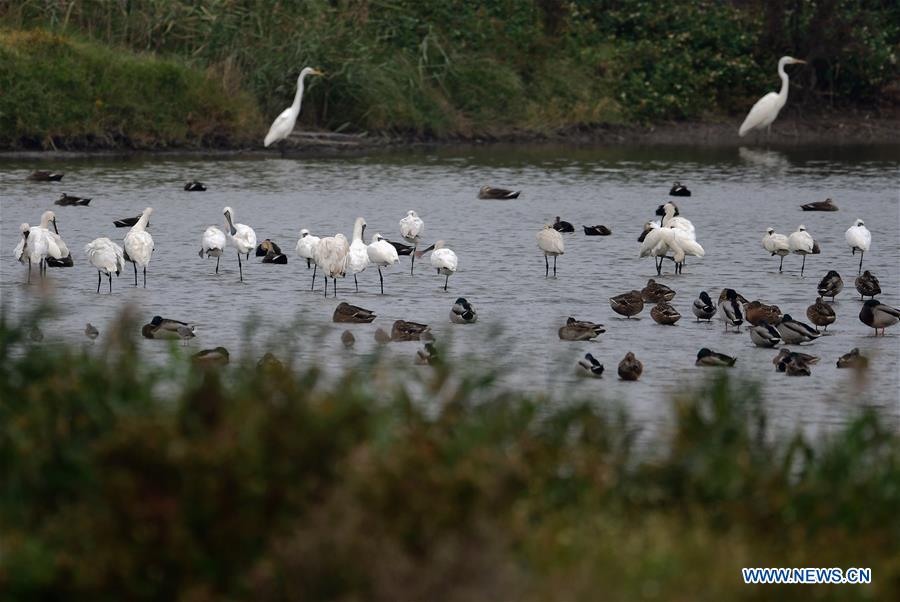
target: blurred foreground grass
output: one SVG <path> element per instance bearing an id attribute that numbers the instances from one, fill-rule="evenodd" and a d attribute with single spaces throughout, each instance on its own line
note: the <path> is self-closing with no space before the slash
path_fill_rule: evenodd
<path id="1" fill-rule="evenodd" d="M 843 428 L 819 440 L 772 435 L 757 387 L 719 374 L 673 401 L 673 428 L 637 449 L 627 411 L 597 400 L 575 399 L 548 408 L 540 397 L 503 390 L 486 368 L 479 372 L 444 364 L 410 371 L 363 360 L 336 382 L 325 382 L 315 367 L 259 366 L 249 356 L 220 369 L 190 366 L 174 344 L 170 361 L 158 367 L 144 361 L 129 335 L 139 329 L 125 320 L 103 343 L 91 347 L 36 345 L 3 314 L 0 320 L 0 591 L 4 600 L 479 600 L 571 600 L 896 599 L 900 591 L 900 438 L 874 411 L 863 410 Z M 743 586 L 739 573 L 742 566 L 872 567 L 874 583 L 866 586 Z"/>

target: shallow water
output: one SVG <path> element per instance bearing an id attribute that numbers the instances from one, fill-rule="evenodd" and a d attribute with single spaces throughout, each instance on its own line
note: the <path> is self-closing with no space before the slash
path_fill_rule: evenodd
<path id="1" fill-rule="evenodd" d="M 842 423 L 849 412 L 865 403 L 881 407 L 894 419 L 900 418 L 900 326 L 877 338 L 857 318 L 861 304 L 853 286 L 858 262 L 844 242 L 844 232 L 858 216 L 866 221 L 874 241 L 863 265 L 881 278 L 882 302 L 900 306 L 900 198 L 897 193 L 900 146 L 803 149 L 486 147 L 315 159 L 247 158 L 243 159 L 95 158 L 38 164 L 0 159 L 0 233 L 4 258 L 0 264 L 0 289 L 5 307 L 20 316 L 39 300 L 40 286 L 25 286 L 26 271 L 11 258 L 21 221 L 36 224 L 45 208 L 56 210 L 59 227 L 77 262 L 74 268 L 49 270 L 51 294 L 64 313 L 44 328 L 46 345 L 58 340 L 82 341 L 85 322 L 93 322 L 103 334 L 122 308 L 132 303 L 147 321 L 155 314 L 197 323 L 198 337 L 189 343 L 192 350 L 222 345 L 238 356 L 245 341 L 244 321 L 255 314 L 262 321 L 252 332 L 256 342 L 268 340 L 297 320 L 304 324 L 296 336 L 298 362 L 315 361 L 336 370 L 350 358 L 375 350 L 373 331 L 400 318 L 429 323 L 452 355 L 473 354 L 503 368 L 506 382 L 517 388 L 548 391 L 555 398 L 572 391 L 627 401 L 638 421 L 652 430 L 671 418 L 670 406 L 663 401 L 710 370 L 693 366 L 697 350 L 704 346 L 738 357 L 736 371 L 764 382 L 773 417 L 783 427 L 828 428 Z M 359 275 L 360 294 L 354 293 L 352 277 L 339 282 L 337 300 L 309 290 L 311 271 L 292 254 L 301 226 L 318 235 L 351 234 L 354 219 L 361 214 L 368 221 L 367 233 L 399 240 L 398 220 L 414 208 L 426 222 L 426 240 L 443 239 L 459 256 L 459 272 L 450 278 L 448 292 L 424 258 L 410 278 L 408 257 L 385 275 L 386 296 L 378 295 L 378 273 L 372 268 Z M 775 372 L 770 360 L 777 352 L 752 346 L 748 333 L 725 334 L 721 322 L 695 323 L 689 307 L 702 289 L 715 298 L 725 285 L 748 297 L 775 304 L 805 322 L 805 308 L 815 300 L 817 282 L 830 268 L 842 273 L 846 284 L 835 305 L 839 318 L 826 335 L 803 350 L 822 357 L 811 378 L 790 378 Z M 639 320 L 623 320 L 610 309 L 607 297 L 643 286 L 655 273 L 652 259 L 637 259 L 637 236 L 676 179 L 692 188 L 693 197 L 676 200 L 683 216 L 693 221 L 707 257 L 688 259 L 683 275 L 674 276 L 667 261 L 661 281 L 679 291 L 673 302 L 684 318 L 674 327 L 657 326 L 646 307 Z M 128 230 L 113 228 L 112 220 L 138 214 L 146 206 L 154 207 L 150 230 L 156 243 L 146 289 L 134 287 L 131 267 L 113 283 L 112 295 L 96 293 L 97 276 L 83 255 L 84 244 L 101 235 L 120 241 Z M 212 260 L 198 259 L 201 234 L 210 223 L 223 228 L 222 206 L 233 206 L 237 222 L 251 224 L 260 239 L 273 238 L 291 258 L 286 266 L 265 265 L 253 256 L 240 284 L 233 249 L 223 259 L 218 277 Z M 821 246 L 823 254 L 807 257 L 805 278 L 799 276 L 800 257 L 786 257 L 784 274 L 759 244 L 767 226 L 789 235 L 802 222 Z M 536 246 L 536 232 L 556 215 L 575 224 L 577 232 L 565 236 L 566 252 L 558 261 L 558 278 L 544 278 L 544 260 Z M 593 343 L 560 342 L 556 332 L 567 316 L 605 323 L 608 331 Z M 377 311 L 378 317 L 372 325 L 332 325 L 331 312 L 341 299 Z M 874 360 L 862 389 L 849 370 L 836 370 L 835 360 L 856 345 Z M 457 296 L 466 296 L 479 312 L 477 325 L 450 325 L 447 313 Z M 645 363 L 640 382 L 621 382 L 615 376 L 616 365 L 629 349 Z M 572 367 L 589 350 L 607 367 L 602 381 L 578 379 Z M 476 190 L 485 183 L 523 190 L 516 201 L 481 201 Z M 24 179 L 34 167 L 67 172 L 63 183 L 32 183 Z M 394 343 L 384 352 L 401 364 L 411 363 L 419 343 Z M 799 204 L 832 197 L 841 209 L 833 213 L 805 213 Z M 90 207 L 58 207 L 51 204 L 63 192 L 94 198 Z M 585 237 L 580 225 L 604 224 L 614 231 L 609 237 Z M 358 339 L 353 352 L 344 351 L 338 336 L 348 327 Z M 207 193 L 183 192 L 183 183 L 196 177 L 209 185 Z M 151 357 L 165 354 L 166 343 L 141 339 Z"/>

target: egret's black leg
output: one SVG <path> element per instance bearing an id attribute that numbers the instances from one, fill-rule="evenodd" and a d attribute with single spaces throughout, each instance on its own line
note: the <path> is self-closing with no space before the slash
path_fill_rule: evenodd
<path id="1" fill-rule="evenodd" d="M 98 269 L 98 280 L 97 293 L 99 293 L 102 280 L 102 274 Z"/>
<path id="2" fill-rule="evenodd" d="M 863 260 L 864 251 L 860 251 L 860 260 L 858 274 L 861 274 L 861 271 Z"/>
<path id="3" fill-rule="evenodd" d="M 381 290 L 381 294 L 384 294 L 383 283 L 383 276 L 379 265 L 378 270 L 380 280 Z"/>
<path id="4" fill-rule="evenodd" d="M 449 278 L 449 273 L 445 278 L 445 283 L 444 290 L 447 291 L 447 287 Z"/>
<path id="5" fill-rule="evenodd" d="M 803 276 L 805 265 L 805 260 L 806 254 L 804 254 L 801 268 L 801 277 Z"/>
<path id="6" fill-rule="evenodd" d="M 143 288 L 146 288 L 146 266 L 144 266 L 143 269 Z"/>
<path id="7" fill-rule="evenodd" d="M 30 284 L 31 269 L 32 267 L 31 260 L 29 256 L 28 263 L 28 271 L 27 284 Z"/>
<path id="8" fill-rule="evenodd" d="M 545 278 L 549 276 L 549 262 L 548 257 L 549 256 L 545 255 Z"/>
<path id="9" fill-rule="evenodd" d="M 307 268 L 308 270 L 311 266 L 311 261 L 308 257 L 307 259 Z"/>
<path id="10" fill-rule="evenodd" d="M 327 286 L 328 278 L 327 273 L 325 277 L 324 276 L 325 288 L 324 294 L 327 299 Z"/>
<path id="11" fill-rule="evenodd" d="M 134 286 L 136 287 L 138 284 L 137 280 L 137 276 L 136 263 L 134 262 L 132 262 L 134 271 Z"/>
<path id="12" fill-rule="evenodd" d="M 333 297 L 337 298 L 336 297 L 337 295 L 336 282 L 336 277 L 334 277 L 333 280 Z"/>
<path id="13" fill-rule="evenodd" d="M 317 264 L 315 264 L 313 270 L 314 268 L 314 271 L 312 279 L 311 291 L 314 290 L 315 279 L 316 279 Z"/>
<path id="14" fill-rule="evenodd" d="M 242 267 L 241 256 L 240 258 L 241 253 L 239 251 L 238 253 L 239 269 L 240 275 L 240 279 L 241 283 L 243 281 L 242 274 Z"/>
<path id="15" fill-rule="evenodd" d="M 781 273 L 782 272 L 784 255 L 781 255 L 780 258 L 779 273 Z"/>
<path id="16" fill-rule="evenodd" d="M 554 273 L 554 277 L 558 276 L 557 275 L 557 256 L 554 256 L 554 267 L 553 265 Z"/>
<path id="17" fill-rule="evenodd" d="M 411 259 L 411 268 L 410 273 L 411 277 L 413 275 L 414 265 L 417 247 L 417 245 L 415 245 L 412 254 L 410 255 Z"/>
<path id="18" fill-rule="evenodd" d="M 356 291 L 357 294 L 358 292 L 358 283 L 356 274 L 354 274 L 354 279 Z"/>
<path id="19" fill-rule="evenodd" d="M 109 292 L 111 295 L 111 273 L 108 273 Z M 99 285 L 98 287 L 98 293 L 99 291 Z"/>
<path id="20" fill-rule="evenodd" d="M 220 258 L 221 257 L 217 256 L 217 261 L 215 273 L 218 274 L 219 272 L 219 264 Z"/>

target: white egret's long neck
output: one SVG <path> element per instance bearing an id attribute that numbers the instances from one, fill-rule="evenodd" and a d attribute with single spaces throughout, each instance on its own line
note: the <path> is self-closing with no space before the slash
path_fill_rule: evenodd
<path id="1" fill-rule="evenodd" d="M 786 102 L 788 95 L 789 83 L 789 79 L 784 69 L 785 63 L 779 61 L 778 66 L 778 73 L 782 81 L 782 85 L 778 96 L 782 104 Z"/>
<path id="2" fill-rule="evenodd" d="M 664 227 L 668 227 L 668 222 L 674 217 L 675 209 L 670 205 L 665 208 L 665 214 L 661 225 Z"/>
<path id="3" fill-rule="evenodd" d="M 48 229 L 48 227 L 50 223 L 52 218 L 50 216 L 46 215 L 42 215 L 40 226 L 43 229 Z"/>
<path id="4" fill-rule="evenodd" d="M 301 105 L 302 96 L 304 92 L 304 80 L 305 74 L 301 74 L 298 78 L 297 83 L 297 88 L 294 100 L 292 105 L 292 109 L 295 113 L 299 113 Z"/>
<path id="5" fill-rule="evenodd" d="M 138 221 L 134 227 L 137 230 L 145 230 L 150 216 L 150 212 L 144 211 Z"/>
<path id="6" fill-rule="evenodd" d="M 354 225 L 353 240 L 354 242 L 358 241 L 362 241 L 363 229 L 363 223 L 361 220 L 357 220 Z"/>

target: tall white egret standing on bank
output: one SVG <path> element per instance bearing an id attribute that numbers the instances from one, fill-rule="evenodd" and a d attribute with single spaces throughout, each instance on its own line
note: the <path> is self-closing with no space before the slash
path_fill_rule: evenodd
<path id="1" fill-rule="evenodd" d="M 788 56 L 783 56 L 778 63 L 778 73 L 782 82 L 779 93 L 771 92 L 759 99 L 753 106 L 739 129 L 739 136 L 743 137 L 748 131 L 766 129 L 768 135 L 770 127 L 787 101 L 789 84 L 789 79 L 784 69 L 785 65 L 792 64 L 805 64 L 805 61 Z"/>
<path id="2" fill-rule="evenodd" d="M 238 223 L 234 223 L 234 210 L 230 207 L 226 207 L 222 210 L 226 220 L 226 225 L 230 241 L 237 251 L 239 263 L 240 281 L 243 282 L 242 273 L 242 269 L 241 254 L 245 254 L 249 261 L 249 253 L 255 249 L 257 245 L 257 238 L 254 230 L 250 227 L 244 224 Z"/>
<path id="3" fill-rule="evenodd" d="M 372 238 L 372 242 L 368 245 L 367 250 L 369 261 L 377 266 L 379 274 L 381 287 L 381 294 L 384 294 L 383 283 L 383 276 L 381 270 L 382 267 L 387 267 L 391 265 L 399 263 L 399 256 L 395 247 L 385 239 L 378 232 Z"/>
<path id="4" fill-rule="evenodd" d="M 354 276 L 356 291 L 358 294 L 358 283 L 356 274 L 365 270 L 369 266 L 369 261 L 367 245 L 363 241 L 364 231 L 367 225 L 363 217 L 358 217 L 355 221 L 354 225 L 353 238 L 349 248 L 347 263 Z"/>
<path id="5" fill-rule="evenodd" d="M 201 248 L 198 255 L 202 258 L 208 258 L 213 256 L 217 258 L 215 273 L 218 274 L 220 257 L 224 254 L 227 243 L 225 235 L 220 229 L 213 225 L 207 228 L 202 236 L 201 243 Z"/>
<path id="6" fill-rule="evenodd" d="M 860 260 L 858 273 L 861 273 L 864 252 L 869 250 L 871 243 L 871 232 L 865 226 L 863 220 L 857 219 L 854 224 L 845 232 L 845 239 L 854 255 L 856 251 L 860 251 Z"/>
<path id="7" fill-rule="evenodd" d="M 458 258 L 455 252 L 444 246 L 444 241 L 439 240 L 421 252 L 420 256 L 427 252 L 431 251 L 431 266 L 436 269 L 438 274 L 445 275 L 445 281 L 444 290 L 447 290 L 449 276 L 454 274 L 457 269 L 458 263 Z"/>
<path id="8" fill-rule="evenodd" d="M 102 276 L 104 273 L 108 276 L 109 286 L 109 293 L 111 293 L 111 276 L 114 272 L 118 277 L 125 266 L 125 262 L 123 248 L 108 238 L 102 237 L 93 240 L 85 246 L 84 251 L 88 258 L 90 264 L 94 266 L 98 271 L 98 280 L 97 293 L 99 293 L 102 280 Z"/>
<path id="9" fill-rule="evenodd" d="M 294 128 L 300 112 L 302 98 L 304 90 L 304 79 L 309 75 L 324 75 L 323 72 L 311 67 L 306 67 L 300 73 L 297 80 L 297 87 L 294 99 L 292 105 L 284 110 L 273 122 L 264 140 L 264 146 L 268 147 L 275 142 L 286 139 L 292 132 Z"/>
<path id="10" fill-rule="evenodd" d="M 347 257 L 349 253 L 349 244 L 346 238 L 343 234 L 339 233 L 332 237 L 326 237 L 321 239 L 315 250 L 315 255 L 314 259 L 318 267 L 322 268 L 325 279 L 325 295 L 327 298 L 327 286 L 328 278 L 332 277 L 334 288 L 334 295 L 336 298 L 336 278 L 345 276 L 347 264 Z"/>
<path id="11" fill-rule="evenodd" d="M 774 228 L 767 228 L 766 234 L 762 240 L 762 244 L 764 249 L 773 255 L 779 255 L 780 259 L 779 272 L 782 272 L 784 257 L 790 253 L 790 247 L 788 237 L 784 235 L 775 233 Z"/>
<path id="12" fill-rule="evenodd" d="M 564 243 L 562 235 L 554 229 L 552 225 L 545 225 L 543 229 L 537 233 L 537 244 L 545 256 L 545 277 L 549 277 L 549 263 L 548 256 L 554 256 L 554 277 L 556 277 L 556 266 L 557 256 L 564 254 Z"/>
<path id="13" fill-rule="evenodd" d="M 410 275 L 413 275 L 414 265 L 416 254 L 416 249 L 424 232 L 424 221 L 419 217 L 415 211 L 409 210 L 406 217 L 402 218 L 399 223 L 401 236 L 408 242 L 414 245 L 413 253 L 410 255 L 411 259 L 411 264 Z"/>
<path id="14" fill-rule="evenodd" d="M 135 287 L 137 284 L 137 266 L 140 265 L 143 269 L 143 285 L 146 289 L 146 269 L 150 261 L 154 245 L 153 237 L 146 231 L 146 227 L 153 209 L 149 207 L 143 211 L 137 223 L 132 227 L 124 239 L 124 245 L 125 259 L 133 263 Z"/>
<path id="15" fill-rule="evenodd" d="M 801 268 L 801 278 L 803 275 L 803 271 L 805 267 L 805 258 L 807 254 L 813 253 L 814 241 L 812 237 L 806 230 L 805 225 L 800 225 L 797 230 L 790 235 L 788 239 L 789 244 L 789 248 L 792 253 L 803 255 L 803 262 Z"/>

